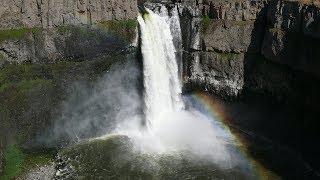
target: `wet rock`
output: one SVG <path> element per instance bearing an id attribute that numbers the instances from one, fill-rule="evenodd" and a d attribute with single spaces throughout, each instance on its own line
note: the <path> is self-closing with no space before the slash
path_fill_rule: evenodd
<path id="1" fill-rule="evenodd" d="M 52 180 L 56 172 L 54 163 L 53 163 L 50 165 L 40 166 L 40 167 L 30 170 L 27 174 L 21 177 L 17 178 L 17 180 Z"/>
<path id="2" fill-rule="evenodd" d="M 236 96 L 241 93 L 244 83 L 244 54 L 227 53 L 207 52 L 195 52 L 191 54 L 188 65 L 190 69 L 188 79 L 186 80 L 188 85 L 192 89 L 201 89 L 219 94 L 225 97 L 231 97 Z"/>
<path id="3" fill-rule="evenodd" d="M 120 135 L 110 135 L 100 139 L 96 139 L 85 142 L 66 148 L 59 153 L 60 156 L 68 166 L 73 165 L 74 169 L 63 169 L 62 171 L 66 174 L 70 173 L 73 175 L 66 178 L 60 178 L 62 173 L 55 176 L 56 179 L 233 179 L 236 177 L 240 179 L 255 179 L 255 175 L 247 172 L 244 168 L 238 167 L 227 169 L 222 168 L 211 162 L 197 159 L 186 152 L 167 154 L 163 153 L 159 154 L 155 153 L 144 153 L 136 149 L 129 137 Z"/>

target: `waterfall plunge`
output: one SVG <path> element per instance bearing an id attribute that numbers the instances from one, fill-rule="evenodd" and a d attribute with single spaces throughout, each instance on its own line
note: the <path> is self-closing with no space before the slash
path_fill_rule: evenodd
<path id="1" fill-rule="evenodd" d="M 145 91 L 144 95 L 146 123 L 149 130 L 156 128 L 159 128 L 168 115 L 175 112 L 180 111 L 185 107 L 181 98 L 182 87 L 179 78 L 178 68 L 176 56 L 176 51 L 170 28 L 170 21 L 166 8 L 161 8 L 161 15 L 163 16 L 158 15 L 147 9 L 148 14 L 144 14 L 144 20 L 141 16 L 137 17 L 141 28 L 142 40 L 142 51 L 144 62 L 144 83 Z M 178 13 L 174 13 L 174 17 L 170 20 L 174 23 L 179 21 Z M 179 26 L 176 30 L 177 32 L 181 31 Z M 176 8 L 174 12 L 177 12 Z"/>
<path id="2" fill-rule="evenodd" d="M 139 16 L 138 21 L 140 25 L 142 43 L 141 48 L 143 57 L 144 67 L 143 71 L 144 75 L 144 100 L 145 104 L 144 111 L 146 126 L 141 127 L 140 120 L 129 116 L 124 122 L 119 124 L 114 133 L 128 136 L 134 144 L 134 150 L 151 155 L 162 154 L 169 154 L 182 155 L 186 153 L 191 157 L 196 157 L 201 160 L 210 161 L 215 163 L 222 167 L 230 167 L 230 154 L 226 144 L 230 144 L 230 140 L 220 127 L 213 124 L 210 118 L 196 110 L 190 107 L 186 108 L 182 96 L 182 86 L 179 77 L 178 66 L 176 54 L 178 54 L 175 47 L 179 47 L 179 40 L 181 41 L 179 18 L 177 8 L 171 10 L 171 17 L 168 16 L 168 11 L 163 5 L 157 13 L 147 10 L 148 14 L 143 17 Z"/>

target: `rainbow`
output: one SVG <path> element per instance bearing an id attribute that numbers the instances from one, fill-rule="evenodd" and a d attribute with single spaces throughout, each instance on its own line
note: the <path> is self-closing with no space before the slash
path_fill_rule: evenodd
<path id="1" fill-rule="evenodd" d="M 234 151 L 237 157 L 240 161 L 245 166 L 246 173 L 248 173 L 257 179 L 263 180 L 272 179 L 282 179 L 264 167 L 254 159 L 249 153 L 247 148 L 245 138 L 241 137 L 239 133 L 232 131 L 230 127 L 231 123 L 222 103 L 215 97 L 204 92 L 195 92 L 189 96 L 189 99 L 192 103 L 193 107 L 211 119 L 214 124 L 219 126 L 229 138 L 235 143 L 237 148 Z"/>

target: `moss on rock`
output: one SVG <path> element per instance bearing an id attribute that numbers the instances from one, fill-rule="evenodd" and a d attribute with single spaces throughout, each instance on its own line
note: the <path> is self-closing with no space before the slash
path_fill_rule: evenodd
<path id="1" fill-rule="evenodd" d="M 11 40 L 20 39 L 24 37 L 25 37 L 26 34 L 32 31 L 32 29 L 24 28 L 20 28 L 22 29 L 14 29 L 4 30 L 0 30 L 0 44 L 3 41 L 7 40 Z"/>
<path id="2" fill-rule="evenodd" d="M 136 34 L 137 21 L 135 20 L 119 20 L 121 21 L 111 20 L 113 21 L 101 22 L 97 24 L 99 28 L 107 30 L 113 34 L 127 42 L 130 42 L 135 38 Z"/>
<path id="3" fill-rule="evenodd" d="M 97 59 L 91 61 L 59 62 L 51 64 L 6 64 L 0 71 L 0 131 L 3 132 L 9 131 L 11 133 L 5 133 L 6 137 L 0 137 L 2 139 L 14 139 L 18 145 L 26 145 L 26 147 L 32 147 L 27 145 L 28 143 L 33 144 L 38 133 L 50 124 L 54 120 L 53 113 L 58 109 L 61 102 L 68 97 L 68 93 L 67 92 L 74 82 L 80 81 L 88 84 L 89 86 L 108 69 L 114 62 L 126 60 L 126 55 L 117 55 L 119 56 L 97 58 Z"/>
<path id="4" fill-rule="evenodd" d="M 212 19 L 208 16 L 203 16 L 201 23 L 202 28 L 202 32 L 206 32 L 210 25 L 211 24 L 214 22 L 214 19 Z"/>
<path id="5" fill-rule="evenodd" d="M 4 60 L 5 58 L 5 57 L 0 51 L 0 61 Z"/>
<path id="6" fill-rule="evenodd" d="M 33 169 L 42 166 L 47 165 L 53 162 L 55 156 L 55 152 L 53 151 L 47 151 L 35 152 L 31 153 L 23 152 L 18 145 L 12 144 L 6 148 L 6 149 L 4 157 L 5 159 L 4 174 L 0 179 L 7 180 L 14 179 L 23 175 Z"/>

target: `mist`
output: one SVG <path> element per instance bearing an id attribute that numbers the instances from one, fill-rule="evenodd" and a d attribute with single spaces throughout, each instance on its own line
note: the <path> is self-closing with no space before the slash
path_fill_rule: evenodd
<path id="1" fill-rule="evenodd" d="M 197 161 L 214 163 L 221 168 L 230 168 L 234 166 L 236 161 L 232 160 L 232 154 L 228 147 L 236 145 L 232 138 L 223 128 L 212 119 L 206 116 L 190 105 L 187 109 L 181 93 L 183 89 L 178 76 L 178 67 L 175 55 L 175 48 L 169 25 L 163 26 L 166 19 L 150 12 L 146 22 L 140 16 L 139 21 L 141 27 L 142 37 L 143 73 L 137 58 L 128 56 L 127 60 L 116 63 L 100 78 L 91 86 L 81 82 L 76 82 L 69 91 L 70 95 L 61 105 L 61 111 L 57 115 L 49 135 L 41 140 L 50 143 L 55 143 L 63 141 L 70 143 L 75 143 L 92 138 L 96 139 L 107 140 L 115 134 L 129 137 L 132 142 L 134 151 L 140 154 L 164 156 L 170 155 L 187 157 Z M 163 32 L 160 27 L 167 28 Z"/>
<path id="2" fill-rule="evenodd" d="M 68 92 L 68 98 L 60 104 L 59 112 L 55 114 L 54 121 L 50 128 L 46 131 L 45 135 L 40 136 L 39 141 L 43 144 L 47 144 L 47 146 L 55 146 L 58 144 L 67 144 L 80 142 L 82 140 L 101 136 L 109 133 L 115 129 L 119 123 L 128 119 L 128 117 L 139 119 L 142 119 L 141 83 L 140 66 L 137 62 L 136 57 L 128 56 L 126 60 L 115 63 L 103 76 L 98 78 L 93 84 L 88 82 L 74 82 Z"/>

